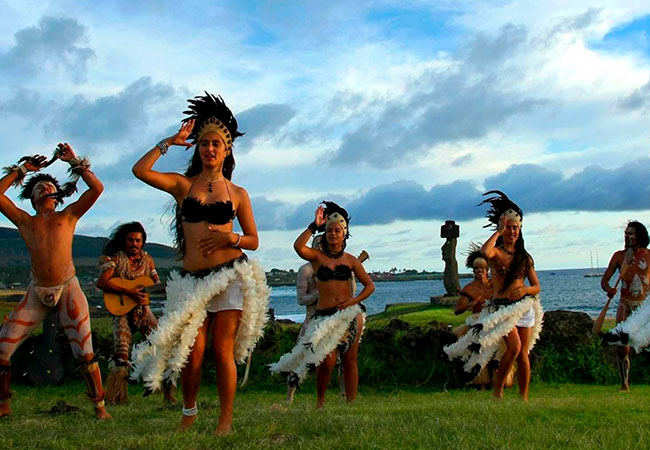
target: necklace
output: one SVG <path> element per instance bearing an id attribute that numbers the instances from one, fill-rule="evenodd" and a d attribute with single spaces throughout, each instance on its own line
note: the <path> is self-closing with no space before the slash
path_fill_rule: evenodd
<path id="1" fill-rule="evenodd" d="M 506 253 L 511 256 L 514 256 L 515 255 L 515 251 L 511 251 L 502 246 L 501 245 L 501 249 Z"/>
<path id="2" fill-rule="evenodd" d="M 332 259 L 338 259 L 342 257 L 344 253 L 344 249 L 343 248 L 337 253 L 333 253 L 328 250 L 330 249 L 324 249 L 324 253 L 327 254 L 325 255 Z"/>
<path id="3" fill-rule="evenodd" d="M 213 183 L 214 183 L 220 180 L 219 179 L 211 180 L 205 177 L 200 173 L 199 176 L 201 178 L 207 182 L 208 184 L 208 192 L 212 193 L 213 191 Z"/>

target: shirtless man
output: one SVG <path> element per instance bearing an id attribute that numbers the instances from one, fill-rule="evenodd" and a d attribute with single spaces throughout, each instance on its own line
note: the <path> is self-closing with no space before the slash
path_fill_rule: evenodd
<path id="1" fill-rule="evenodd" d="M 69 144 L 57 145 L 57 157 L 71 165 L 71 173 L 79 175 L 89 187 L 78 200 L 60 211 L 55 211 L 58 204 L 63 202 L 62 197 L 54 195 L 60 190 L 56 179 L 46 174 L 33 175 L 25 184 L 21 193 L 21 198 L 29 198 L 36 212 L 33 216 L 18 208 L 4 193 L 12 184 L 19 183 L 27 172 L 36 172 L 45 164 L 45 158 L 41 156 L 34 157 L 19 166 L 8 167 L 8 173 L 0 181 L 0 210 L 18 229 L 30 254 L 31 260 L 32 281 L 24 297 L 12 312 L 7 323 L 0 331 L 0 416 L 10 415 L 10 358 L 21 343 L 25 340 L 44 318 L 49 310 L 57 311 L 60 322 L 70 342 L 74 356 L 81 362 L 81 370 L 88 389 L 87 394 L 94 404 L 96 417 L 100 419 L 110 419 L 104 405 L 104 394 L 99 366 L 94 360 L 88 305 L 86 298 L 75 275 L 72 254 L 72 243 L 76 225 L 81 216 L 88 211 L 103 191 L 103 185 L 90 170 L 87 160 L 78 158 Z"/>
<path id="2" fill-rule="evenodd" d="M 143 226 L 138 222 L 130 222 L 121 225 L 115 230 L 104 248 L 104 254 L 99 259 L 100 274 L 96 284 L 98 288 L 105 292 L 126 295 L 138 304 L 124 315 L 113 316 L 114 355 L 106 385 L 106 402 L 110 404 L 125 404 L 128 400 L 128 391 L 129 359 L 132 333 L 138 331 L 144 336 L 148 336 L 157 325 L 157 320 L 148 304 L 148 297 L 142 289 L 136 287 L 129 289 L 120 286 L 113 282 L 112 278 L 121 278 L 127 280 L 134 280 L 141 277 L 150 277 L 154 283 L 159 283 L 159 277 L 155 267 L 154 259 L 143 249 L 147 235 Z M 164 402 L 173 404 L 177 403 L 171 393 L 173 386 L 169 383 L 164 386 Z"/>
<path id="3" fill-rule="evenodd" d="M 473 313 L 466 319 L 465 324 L 453 331 L 459 336 L 467 332 L 469 326 L 474 324 L 484 306 L 485 301 L 491 298 L 493 291 L 492 283 L 488 276 L 488 264 L 486 259 L 480 254 L 480 248 L 475 248 L 467 257 L 465 266 L 472 269 L 474 274 L 474 280 L 463 287 L 454 308 L 454 314 L 459 315 L 469 310 Z M 468 385 L 477 385 L 482 389 L 490 386 L 492 381 L 488 366 L 485 366 Z"/>
<path id="4" fill-rule="evenodd" d="M 625 262 L 626 268 L 622 272 L 620 300 L 616 316 L 616 323 L 624 322 L 632 312 L 642 304 L 645 299 L 650 287 L 650 252 L 647 248 L 650 241 L 646 227 L 638 221 L 629 221 L 624 233 L 625 248 L 614 253 L 601 280 L 601 287 L 611 299 L 616 295 L 616 289 L 610 286 L 609 282 L 617 269 L 621 273 L 621 268 Z M 621 378 L 621 391 L 629 391 L 630 347 L 619 345 L 617 351 L 617 365 Z M 629 260 L 625 261 L 626 255 L 629 255 Z"/>
<path id="5" fill-rule="evenodd" d="M 474 274 L 474 280 L 462 288 L 459 298 L 454 307 L 454 314 L 459 315 L 470 309 L 474 314 L 480 313 L 482 309 L 484 302 L 492 296 L 493 289 L 491 280 L 488 277 L 488 263 L 482 256 L 479 249 L 469 254 L 466 263 L 466 267 L 472 269 Z"/>

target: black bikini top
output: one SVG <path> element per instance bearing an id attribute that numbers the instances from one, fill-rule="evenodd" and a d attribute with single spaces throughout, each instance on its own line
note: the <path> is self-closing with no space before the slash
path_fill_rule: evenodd
<path id="1" fill-rule="evenodd" d="M 333 269 L 327 266 L 321 265 L 318 269 L 316 273 L 316 278 L 320 281 L 331 281 L 329 280 L 343 281 L 351 279 L 352 275 L 352 271 L 350 267 L 340 264 L 342 265 L 338 265 Z"/>
<path id="2" fill-rule="evenodd" d="M 226 180 L 224 179 L 225 186 L 229 197 L 227 201 L 217 201 L 207 204 L 193 196 L 189 195 L 198 176 L 192 184 L 188 192 L 188 196 L 184 198 L 179 212 L 181 221 L 192 223 L 196 223 L 205 221 L 211 224 L 219 225 L 223 225 L 232 221 L 236 215 L 231 199 Z"/>

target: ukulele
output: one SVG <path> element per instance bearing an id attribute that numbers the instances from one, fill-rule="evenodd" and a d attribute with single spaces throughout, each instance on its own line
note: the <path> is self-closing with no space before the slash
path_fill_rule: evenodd
<path id="1" fill-rule="evenodd" d="M 132 280 L 117 278 L 112 278 L 110 282 L 122 288 L 131 289 L 136 287 L 141 289 L 146 294 L 146 300 L 143 305 L 150 304 L 149 293 L 158 293 L 165 292 L 165 285 L 161 282 L 155 283 L 151 277 L 143 276 Z M 107 292 L 104 292 L 103 299 L 106 309 L 112 314 L 116 316 L 124 315 L 140 304 L 127 295 Z"/>

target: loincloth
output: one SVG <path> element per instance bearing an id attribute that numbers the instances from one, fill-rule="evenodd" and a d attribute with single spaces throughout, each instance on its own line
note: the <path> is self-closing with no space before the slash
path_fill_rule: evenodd
<path id="1" fill-rule="evenodd" d="M 68 285 L 72 281 L 76 279 L 76 276 L 74 276 L 69 279 L 62 285 L 44 287 L 38 286 L 32 283 L 31 287 L 33 288 L 38 300 L 45 306 L 48 308 L 53 309 L 56 307 L 59 301 L 62 296 L 64 290 Z"/>

